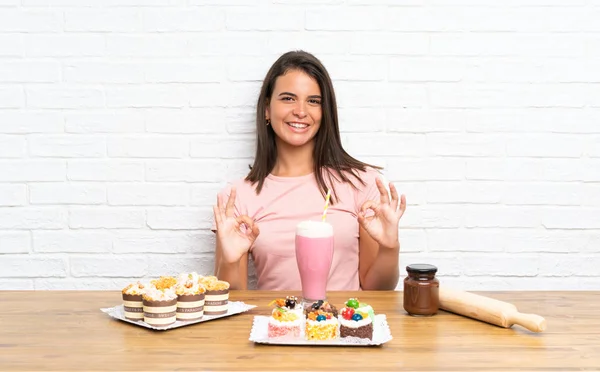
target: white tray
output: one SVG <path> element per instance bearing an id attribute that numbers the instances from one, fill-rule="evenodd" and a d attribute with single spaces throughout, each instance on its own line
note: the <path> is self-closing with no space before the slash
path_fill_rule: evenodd
<path id="1" fill-rule="evenodd" d="M 249 305 L 242 302 L 237 302 L 229 302 L 228 307 L 228 311 L 226 314 L 218 315 L 204 315 L 200 320 L 182 321 L 178 320 L 174 323 L 168 326 L 158 327 L 150 325 L 142 320 L 137 321 L 128 319 L 125 318 L 123 306 L 122 304 L 114 307 L 99 309 L 103 312 L 107 314 L 111 317 L 119 320 L 143 327 L 162 331 L 177 328 L 221 318 L 245 312 L 257 306 L 255 305 Z"/>
<path id="2" fill-rule="evenodd" d="M 376 314 L 373 324 L 373 340 L 352 337 L 344 338 L 340 338 L 333 340 L 306 340 L 304 333 L 304 326 L 301 327 L 301 333 L 299 337 L 288 337 L 268 338 L 268 325 L 270 316 L 255 316 L 249 340 L 256 343 L 278 345 L 322 345 L 345 346 L 373 346 L 383 344 L 393 339 L 386 318 L 385 314 Z"/>

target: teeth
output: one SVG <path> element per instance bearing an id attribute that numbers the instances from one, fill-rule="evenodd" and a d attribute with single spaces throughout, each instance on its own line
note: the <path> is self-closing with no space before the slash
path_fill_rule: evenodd
<path id="1" fill-rule="evenodd" d="M 309 125 L 304 124 L 294 123 L 289 123 L 289 125 L 295 128 L 302 129 L 307 127 Z"/>

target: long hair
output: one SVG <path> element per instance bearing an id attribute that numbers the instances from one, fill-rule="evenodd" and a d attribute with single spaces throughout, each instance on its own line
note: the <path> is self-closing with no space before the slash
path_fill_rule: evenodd
<path id="1" fill-rule="evenodd" d="M 267 126 L 265 114 L 274 90 L 276 79 L 291 70 L 300 70 L 315 79 L 321 91 L 322 117 L 320 127 L 314 138 L 315 143 L 313 152 L 314 174 L 322 195 L 325 197 L 329 184 L 332 188 L 331 202 L 335 203 L 337 195 L 333 186 L 332 177 L 339 181 L 349 183 L 356 189 L 356 185 L 347 176 L 351 175 L 364 186 L 365 182 L 360 177 L 358 171 L 365 171 L 368 166 L 379 170 L 381 167 L 370 165 L 357 160 L 348 154 L 343 148 L 340 135 L 336 100 L 332 82 L 327 71 L 320 61 L 313 55 L 304 51 L 292 51 L 284 54 L 272 65 L 263 82 L 257 104 L 256 119 L 256 138 L 257 142 L 254 163 L 245 179 L 253 184 L 257 184 L 256 189 L 257 195 L 261 192 L 265 179 L 271 172 L 275 166 L 277 154 L 276 135 L 271 126 Z"/>

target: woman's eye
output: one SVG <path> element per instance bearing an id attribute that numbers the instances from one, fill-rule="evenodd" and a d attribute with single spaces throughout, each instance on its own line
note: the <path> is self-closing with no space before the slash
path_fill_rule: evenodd
<path id="1" fill-rule="evenodd" d="M 313 104 L 320 105 L 321 103 L 321 101 L 316 99 L 311 100 L 309 102 Z"/>
<path id="2" fill-rule="evenodd" d="M 282 97 L 282 100 L 285 101 L 291 101 L 292 99 L 292 97 Z"/>

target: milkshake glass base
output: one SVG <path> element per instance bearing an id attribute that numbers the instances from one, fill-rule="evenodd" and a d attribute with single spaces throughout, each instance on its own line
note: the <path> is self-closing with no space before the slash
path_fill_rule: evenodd
<path id="1" fill-rule="evenodd" d="M 301 300 L 302 308 L 305 309 L 310 308 L 314 302 L 321 301 L 326 302 L 328 298 L 324 298 L 316 300 L 309 299 L 302 297 L 301 296 Z"/>

